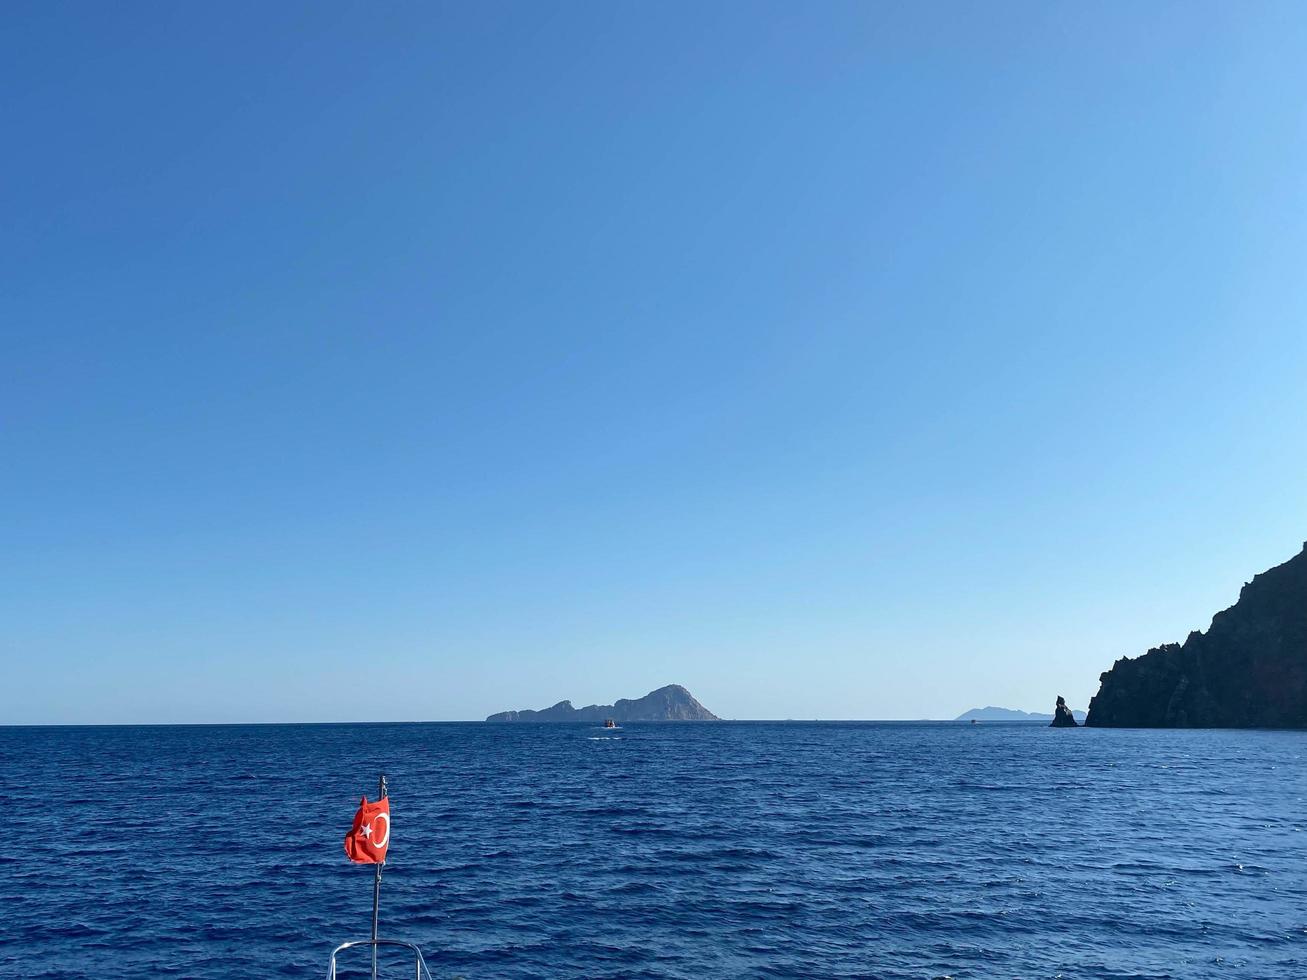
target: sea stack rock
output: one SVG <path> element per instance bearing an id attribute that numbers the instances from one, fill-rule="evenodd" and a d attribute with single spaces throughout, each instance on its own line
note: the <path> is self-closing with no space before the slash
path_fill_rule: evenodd
<path id="1" fill-rule="evenodd" d="M 1063 696 L 1057 696 L 1054 717 L 1049 727 L 1079 727 L 1071 710 L 1066 704 Z"/>
<path id="2" fill-rule="evenodd" d="M 1237 604 L 1215 615 L 1207 632 L 1192 632 L 1183 644 L 1165 644 L 1133 659 L 1123 657 L 1101 676 L 1099 693 L 1091 700 L 1086 725 L 1098 727 L 1237 728 L 1307 728 L 1307 544 L 1302 552 L 1287 562 L 1257 575 L 1242 588 Z"/>

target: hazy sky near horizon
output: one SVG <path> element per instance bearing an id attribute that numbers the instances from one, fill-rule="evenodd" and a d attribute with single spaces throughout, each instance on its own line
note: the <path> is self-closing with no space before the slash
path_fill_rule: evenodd
<path id="1" fill-rule="evenodd" d="M 581 705 L 682 682 L 716 713 L 734 718 L 944 718 L 986 703 L 1048 712 L 1059 693 L 1083 708 L 1112 660 L 1203 628 L 1254 573 L 1293 556 L 1307 536 L 1307 6 L 1275 3 L 365 4 L 9 4 L 0 49 L 4 233 L 0 336 L 0 723 L 462 719 L 569 698 Z"/>

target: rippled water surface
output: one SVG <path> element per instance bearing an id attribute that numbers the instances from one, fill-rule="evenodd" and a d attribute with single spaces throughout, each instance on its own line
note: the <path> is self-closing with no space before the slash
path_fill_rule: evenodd
<path id="1" fill-rule="evenodd" d="M 372 869 L 347 863 L 341 844 L 358 800 L 384 768 L 390 779 L 395 832 L 382 890 L 382 933 L 419 941 L 436 977 L 1182 977 L 1307 978 L 1307 834 L 1303 834 L 1307 734 L 1058 730 L 1028 725 L 742 724 L 634 725 L 612 733 L 585 726 L 475 724 L 0 729 L 0 798 L 9 828 L 0 861 L 0 975 L 7 977 L 322 977 L 334 942 L 367 937 Z"/>

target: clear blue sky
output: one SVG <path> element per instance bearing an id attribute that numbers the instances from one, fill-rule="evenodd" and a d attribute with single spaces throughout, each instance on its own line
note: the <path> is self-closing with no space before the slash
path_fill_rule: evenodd
<path id="1" fill-rule="evenodd" d="M 677 681 L 729 717 L 945 717 L 984 703 L 1049 711 L 1058 693 L 1083 707 L 1110 662 L 1203 627 L 1253 573 L 1297 553 L 1307 532 L 1307 7 L 1297 3 L 877 3 L 9 4 L 1 44 L 0 247 L 0 723 L 476 718 L 504 708 L 611 700 Z"/>

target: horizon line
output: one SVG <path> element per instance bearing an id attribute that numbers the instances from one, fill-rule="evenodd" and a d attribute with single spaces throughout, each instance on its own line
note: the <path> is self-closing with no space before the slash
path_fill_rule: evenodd
<path id="1" fill-rule="evenodd" d="M 37 728 L 120 728 L 143 727 L 227 727 L 294 726 L 396 725 L 508 725 L 521 726 L 534 725 L 554 727 L 571 725 L 594 726 L 595 722 L 575 721 L 516 721 L 492 722 L 484 719 L 404 720 L 276 721 L 120 722 L 60 722 L 0 723 L 0 729 Z M 720 718 L 709 720 L 629 721 L 622 725 L 695 725 L 772 723 L 777 724 L 837 724 L 844 723 L 911 724 L 915 723 L 968 724 L 974 719 L 948 718 Z M 986 720 L 974 718 L 977 723 L 1002 724 L 1038 722 L 1053 717 L 1045 712 L 1042 717 Z"/>

